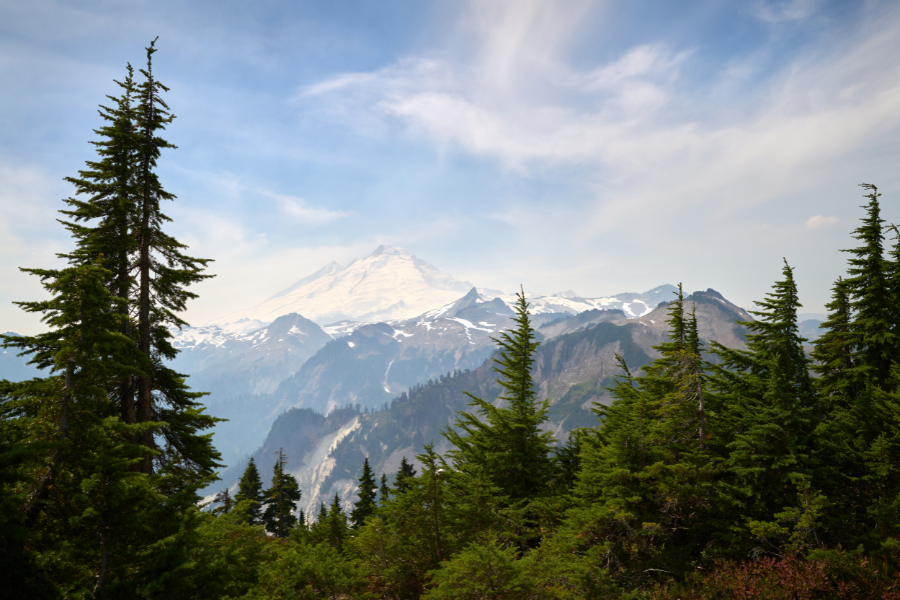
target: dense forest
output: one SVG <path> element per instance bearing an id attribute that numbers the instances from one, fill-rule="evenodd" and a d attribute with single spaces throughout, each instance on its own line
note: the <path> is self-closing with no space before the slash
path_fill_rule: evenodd
<path id="1" fill-rule="evenodd" d="M 798 289 L 790 265 L 752 313 L 745 351 L 700 342 L 694 310 L 680 293 L 669 305 L 669 341 L 656 348 L 661 356 L 634 373 L 620 355 L 621 374 L 611 386 L 612 404 L 595 406 L 596 424 L 574 431 L 563 446 L 542 429 L 551 407 L 535 393 L 532 369 L 537 343 L 524 292 L 517 297 L 515 327 L 499 336 L 495 369 L 502 400 L 470 396 L 471 404 L 443 434 L 454 448 L 442 457 L 427 443 L 417 471 L 405 458 L 397 474 L 376 476 L 366 459 L 360 466 L 358 498 L 347 515 L 338 497 L 309 516 L 295 509 L 303 492 L 290 474 L 290 457 L 280 453 L 270 478 L 250 462 L 234 494 L 225 489 L 209 504 L 197 493 L 215 481 L 219 458 L 199 393 L 165 363 L 175 355 L 169 331 L 185 323 L 179 316 L 210 261 L 185 255 L 186 247 L 165 232 L 161 202 L 175 200 L 156 176 L 157 160 L 171 145 L 159 136 L 174 119 L 161 95 L 168 90 L 152 73 L 152 43 L 138 83 L 130 65 L 117 96 L 99 110 L 106 124 L 95 132 L 97 157 L 70 180 L 77 192 L 60 213 L 75 242 L 63 269 L 25 269 L 41 280 L 50 300 L 20 303 L 24 310 L 41 314 L 49 332 L 34 336 L 3 336 L 3 345 L 23 353 L 51 375 L 19 383 L 0 382 L 0 559 L 4 595 L 14 598 L 476 599 L 677 598 L 900 598 L 900 232 L 882 221 L 877 188 L 864 183 L 867 201 L 848 256 L 847 272 L 834 285 L 828 320 L 812 347 L 798 334 Z"/>

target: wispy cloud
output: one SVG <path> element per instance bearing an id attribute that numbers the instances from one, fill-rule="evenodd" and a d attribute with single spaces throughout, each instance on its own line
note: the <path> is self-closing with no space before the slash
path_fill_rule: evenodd
<path id="1" fill-rule="evenodd" d="M 695 55 L 693 48 L 673 48 L 661 43 L 638 45 L 591 69 L 581 70 L 565 59 L 565 44 L 579 24 L 564 10 L 562 16 L 545 14 L 532 2 L 518 11 L 519 3 L 490 2 L 487 9 L 473 8 L 471 19 L 483 19 L 486 11 L 497 21 L 481 30 L 480 53 L 467 62 L 439 56 L 409 57 L 366 76 L 339 76 L 313 86 L 337 102 L 353 101 L 356 110 L 395 124 L 438 147 L 493 159 L 514 170 L 525 173 L 555 165 L 581 165 L 605 191 L 596 218 L 609 225 L 643 207 L 671 211 L 687 205 L 709 204 L 716 213 L 759 203 L 833 177 L 842 177 L 862 165 L 853 163 L 864 149 L 896 139 L 900 125 L 900 66 L 893 58 L 900 53 L 900 39 L 894 34 L 900 22 L 898 10 L 884 9 L 854 30 L 827 40 L 760 80 L 736 82 L 732 68 L 702 85 L 683 74 Z M 812 10 L 813 3 L 778 4 L 782 13 L 796 19 Z M 548 51 L 542 59 L 529 49 L 516 53 L 531 42 Z"/>
<path id="2" fill-rule="evenodd" d="M 322 208 L 307 206 L 307 204 L 303 199 L 276 194 L 270 192 L 265 194 L 281 201 L 283 211 L 296 222 L 312 225 L 322 225 L 350 215 L 351 213 L 347 211 L 338 211 Z"/>
<path id="3" fill-rule="evenodd" d="M 809 229 L 821 229 L 830 227 L 840 223 L 840 219 L 835 216 L 830 216 L 816 215 L 810 217 L 806 222 L 806 227 Z"/>

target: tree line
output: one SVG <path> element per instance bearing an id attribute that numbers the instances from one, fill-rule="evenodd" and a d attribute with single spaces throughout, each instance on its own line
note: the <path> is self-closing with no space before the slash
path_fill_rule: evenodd
<path id="1" fill-rule="evenodd" d="M 536 338 L 523 290 L 516 299 L 514 327 L 499 334 L 494 366 L 502 393 L 498 400 L 470 395 L 471 404 L 442 433 L 451 450 L 440 456 L 431 442 L 417 458 L 418 471 L 404 458 L 395 477 L 377 476 L 365 458 L 352 511 L 346 515 L 339 496 L 310 516 L 296 508 L 302 494 L 281 451 L 266 489 L 252 460 L 233 495 L 225 489 L 207 506 L 197 492 L 214 482 L 219 456 L 207 431 L 217 420 L 203 414 L 202 396 L 164 362 L 174 356 L 169 330 L 185 324 L 180 315 L 210 261 L 187 256 L 185 246 L 164 232 L 162 202 L 174 200 L 155 172 L 162 151 L 173 147 L 160 136 L 174 118 L 162 97 L 167 88 L 152 73 L 153 42 L 138 83 L 129 64 L 118 95 L 99 111 L 106 125 L 96 130 L 96 158 L 70 180 L 77 192 L 61 212 L 75 244 L 61 269 L 24 269 L 40 278 L 51 299 L 19 305 L 42 316 L 50 332 L 34 336 L 3 336 L 3 346 L 17 349 L 50 375 L 20 383 L 0 382 L 0 566 L 7 595 L 26 598 L 360 598 L 422 599 L 714 598 L 900 598 L 900 231 L 881 220 L 878 189 L 865 183 L 865 214 L 853 235 L 846 274 L 835 283 L 822 336 L 810 347 L 798 332 L 799 297 L 793 269 L 785 261 L 781 277 L 752 313 L 745 350 L 702 340 L 695 310 L 679 291 L 668 307 L 669 340 L 656 347 L 659 357 L 635 373 L 622 358 L 610 405 L 595 405 L 597 425 L 576 430 L 560 445 L 546 429 L 550 400 L 538 396 L 532 375 Z"/>

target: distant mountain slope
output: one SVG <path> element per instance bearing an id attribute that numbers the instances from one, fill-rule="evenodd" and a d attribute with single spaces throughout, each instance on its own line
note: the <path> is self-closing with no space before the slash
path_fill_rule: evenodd
<path id="1" fill-rule="evenodd" d="M 269 470 L 274 463 L 273 452 L 282 447 L 292 457 L 289 469 L 301 479 L 304 497 L 301 504 L 308 513 L 338 492 L 348 505 L 353 499 L 359 468 L 367 455 L 376 473 L 394 474 L 403 455 L 410 459 L 422 450 L 422 444 L 433 440 L 441 453 L 448 448 L 439 431 L 453 421 L 456 411 L 467 410 L 468 400 L 464 390 L 494 401 L 499 394 L 492 361 L 489 357 L 476 369 L 436 378 L 426 386 L 418 386 L 394 399 L 388 410 L 367 414 L 354 411 L 332 414 L 328 432 L 319 433 L 309 424 L 325 418 L 306 409 L 291 409 L 277 418 L 263 445 L 254 455 L 261 468 Z M 651 347 L 667 339 L 666 321 L 668 310 L 666 306 L 660 306 L 641 318 L 588 321 L 560 327 L 565 321 L 552 326 L 564 330 L 571 326 L 577 329 L 543 341 L 536 354 L 534 374 L 541 396 L 551 399 L 550 428 L 558 439 L 564 439 L 572 428 L 594 424 L 597 420 L 590 410 L 592 402 L 609 402 L 607 388 L 619 373 L 615 360 L 615 353 L 621 354 L 634 372 L 658 355 Z M 713 290 L 696 293 L 686 299 L 687 306 L 696 305 L 700 335 L 705 340 L 716 339 L 728 346 L 742 348 L 745 331 L 735 323 L 735 319 L 748 320 L 748 314 Z M 389 345 L 395 337 L 386 330 L 371 332 L 372 344 Z M 223 484 L 233 485 L 244 468 L 242 463 L 223 473 Z M 604 318 L 622 313 L 597 311 Z M 292 433 L 300 430 L 313 432 L 313 437 Z M 354 340 L 351 336 L 331 343 L 338 344 Z M 578 316 L 567 319 L 577 323 Z"/>
<path id="2" fill-rule="evenodd" d="M 19 350 L 10 348 L 0 348 L 0 380 L 4 379 L 15 382 L 22 381 L 36 377 L 48 375 L 35 367 L 27 364 L 29 359 L 28 357 L 18 357 Z M 3 335 L 14 336 L 20 335 L 13 332 L 7 332 Z"/>
<path id="3" fill-rule="evenodd" d="M 478 367 L 493 351 L 492 338 L 508 327 L 513 312 L 502 298 L 485 296 L 474 288 L 460 299 L 412 319 L 359 326 L 348 335 L 330 343 L 278 387 L 274 395 L 283 398 L 283 405 L 312 408 L 325 413 L 337 406 L 359 404 L 363 407 L 375 408 L 414 385 L 449 372 Z M 623 321 L 632 314 L 624 312 L 631 307 L 641 315 L 651 310 L 647 305 L 674 286 L 661 286 L 644 294 L 625 294 L 605 299 L 604 305 L 619 307 L 614 310 L 591 309 L 573 318 L 568 316 L 584 306 L 592 306 L 600 301 L 575 298 L 540 297 L 529 301 L 536 326 L 550 320 L 561 319 L 545 329 L 538 328 L 539 336 L 550 337 L 583 328 L 592 323 L 618 319 Z"/>
<path id="4" fill-rule="evenodd" d="M 530 312 L 535 315 L 546 313 L 566 313 L 574 315 L 586 311 L 595 309 L 606 310 L 621 310 L 626 317 L 638 317 L 646 314 L 652 310 L 661 302 L 669 302 L 677 288 L 669 284 L 665 284 L 643 293 L 622 293 L 607 297 L 591 298 L 583 298 L 570 291 L 562 292 L 558 294 L 529 296 Z M 514 300 L 514 296 L 500 296 L 509 303 Z"/>
<path id="5" fill-rule="evenodd" d="M 382 245 L 367 257 L 354 261 L 344 268 L 333 262 L 311 276 L 303 279 L 254 307 L 227 315 L 215 320 L 209 324 L 233 323 L 245 319 L 268 323 L 287 313 L 299 313 L 320 324 L 344 320 L 374 322 L 409 318 L 452 301 L 473 286 L 440 271 L 430 264 L 400 249 Z"/>
<path id="6" fill-rule="evenodd" d="M 378 407 L 412 386 L 454 370 L 475 368 L 494 352 L 491 338 L 507 327 L 512 310 L 500 299 L 487 300 L 474 289 L 454 302 L 410 320 L 364 325 L 327 345 L 301 367 L 294 375 L 283 381 L 275 392 L 285 407 L 296 406 L 327 412 L 338 406 L 357 404 L 370 408 Z"/>
<path id="7" fill-rule="evenodd" d="M 824 321 L 816 319 L 809 319 L 799 322 L 799 332 L 801 336 L 812 342 L 818 339 L 822 333 L 821 326 Z"/>
<path id="8" fill-rule="evenodd" d="M 281 381 L 293 374 L 311 357 L 332 339 L 320 326 L 298 314 L 280 316 L 269 326 L 247 333 L 234 332 L 215 326 L 188 328 L 175 333 L 173 343 L 180 353 L 172 363 L 173 368 L 190 375 L 189 383 L 194 390 L 210 392 L 218 398 L 249 394 L 264 394 L 274 391 Z"/>

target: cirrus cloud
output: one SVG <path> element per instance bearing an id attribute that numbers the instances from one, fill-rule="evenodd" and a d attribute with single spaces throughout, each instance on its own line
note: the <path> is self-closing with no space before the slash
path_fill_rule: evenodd
<path id="1" fill-rule="evenodd" d="M 840 219 L 835 216 L 830 216 L 817 215 L 809 217 L 806 223 L 806 227 L 809 229 L 821 229 L 830 227 L 840 223 Z"/>

